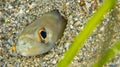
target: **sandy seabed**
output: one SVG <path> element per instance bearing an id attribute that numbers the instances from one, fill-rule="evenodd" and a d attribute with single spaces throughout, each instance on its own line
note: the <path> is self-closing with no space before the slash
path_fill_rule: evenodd
<path id="1" fill-rule="evenodd" d="M 2 0 L 4 1 L 0 1 L 0 67 L 56 67 L 56 65 L 61 58 L 62 58 L 64 53 L 68 48 L 69 46 L 73 41 L 75 37 L 83 28 L 86 23 L 87 20 L 93 15 L 96 10 L 96 9 L 102 2 L 102 0 L 60 0 L 43 0 L 45 1 L 39 0 L 12 0 L 6 1 L 8 0 Z M 58 9 L 63 16 L 68 20 L 66 29 L 65 30 L 63 37 L 57 42 L 56 41 L 56 46 L 47 53 L 43 55 L 34 56 L 30 57 L 24 57 L 11 50 L 11 46 L 16 45 L 18 37 L 18 36 L 23 29 L 28 25 L 32 23 L 38 18 L 40 17 L 45 13 L 54 9 Z M 92 34 L 84 44 L 83 48 L 81 49 L 74 59 L 70 65 L 70 67 L 90 67 L 92 63 L 93 63 L 102 55 L 100 54 L 118 40 L 120 39 L 120 1 L 118 1 L 118 2 L 113 10 L 106 15 L 105 17 L 93 32 Z M 120 65 L 120 54 L 117 54 L 110 62 L 105 65 L 105 67 L 119 67 Z"/>

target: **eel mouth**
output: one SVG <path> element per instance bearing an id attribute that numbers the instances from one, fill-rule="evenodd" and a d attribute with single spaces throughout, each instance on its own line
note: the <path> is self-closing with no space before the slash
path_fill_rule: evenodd
<path id="1" fill-rule="evenodd" d="M 53 42 L 49 42 L 45 43 L 37 41 L 32 40 L 31 38 L 25 39 L 20 38 L 18 41 L 16 48 L 17 53 L 23 56 L 33 56 L 43 54 L 47 52 L 54 47 L 54 43 Z"/>

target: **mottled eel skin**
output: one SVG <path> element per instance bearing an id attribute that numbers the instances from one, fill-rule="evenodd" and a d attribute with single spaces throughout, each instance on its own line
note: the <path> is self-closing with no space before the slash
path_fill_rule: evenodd
<path id="1" fill-rule="evenodd" d="M 26 27 L 22 32 L 19 37 L 18 40 L 16 48 L 17 52 L 18 53 L 23 56 L 33 56 L 45 53 L 49 51 L 49 50 L 55 46 L 55 42 L 62 36 L 67 23 L 67 20 L 61 15 L 60 14 L 58 10 L 56 9 L 55 9 L 51 11 L 47 13 L 46 13 L 40 18 Z"/>

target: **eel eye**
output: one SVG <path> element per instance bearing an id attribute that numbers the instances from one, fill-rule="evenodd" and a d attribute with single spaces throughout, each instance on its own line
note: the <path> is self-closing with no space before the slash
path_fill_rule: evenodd
<path id="1" fill-rule="evenodd" d="M 40 33 L 41 37 L 45 39 L 47 35 L 45 30 L 42 30 Z"/>
<path id="2" fill-rule="evenodd" d="M 38 33 L 38 35 L 40 42 L 44 42 L 45 44 L 45 38 L 47 37 L 47 33 L 44 27 L 40 27 L 42 28 L 39 28 Z"/>

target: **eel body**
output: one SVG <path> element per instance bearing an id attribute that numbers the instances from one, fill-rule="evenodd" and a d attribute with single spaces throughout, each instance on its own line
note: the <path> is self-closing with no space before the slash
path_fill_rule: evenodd
<path id="1" fill-rule="evenodd" d="M 27 26 L 21 33 L 18 39 L 17 45 L 16 47 L 17 53 L 18 53 L 23 56 L 33 56 L 45 53 L 47 52 L 55 46 L 55 42 L 62 36 L 67 23 L 67 20 L 61 15 L 57 9 L 56 9 L 54 10 L 53 10 L 47 13 L 43 14 L 43 16 L 39 18 L 34 22 Z"/>

